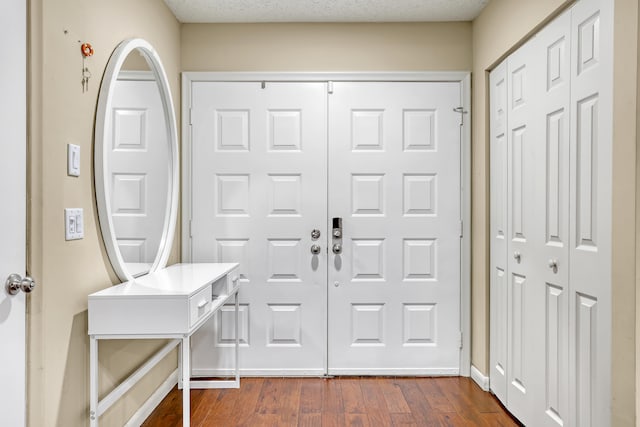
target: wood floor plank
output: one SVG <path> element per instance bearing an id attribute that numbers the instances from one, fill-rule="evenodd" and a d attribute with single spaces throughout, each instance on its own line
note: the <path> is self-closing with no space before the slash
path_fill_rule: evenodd
<path id="1" fill-rule="evenodd" d="M 408 413 L 391 413 L 392 425 L 395 427 L 409 427 L 411 426 L 416 427 L 420 425 L 416 421 L 412 414 Z"/>
<path id="2" fill-rule="evenodd" d="M 416 422 L 420 425 L 437 427 L 440 426 L 440 422 L 437 416 L 437 413 L 431 406 L 418 385 L 418 381 L 414 379 L 401 379 L 396 380 L 402 392 Z"/>
<path id="3" fill-rule="evenodd" d="M 322 417 L 322 427 L 344 427 L 344 414 L 335 412 L 323 412 Z"/>
<path id="4" fill-rule="evenodd" d="M 502 413 L 482 413 L 481 416 L 485 424 L 492 426 L 501 427 L 519 427 L 521 424 L 514 419 Z"/>
<path id="5" fill-rule="evenodd" d="M 512 427 L 520 425 L 499 403 L 494 396 L 481 390 L 467 378 L 370 378 L 244 378 L 239 389 L 192 390 L 191 417 L 193 427 L 236 426 L 257 427 L 267 426 L 334 427 L 356 426 L 371 427 L 412 426 L 442 427 L 447 426 L 475 426 Z M 144 427 L 178 427 L 182 425 L 182 391 L 174 388 L 144 423 Z"/>
<path id="6" fill-rule="evenodd" d="M 323 408 L 323 396 L 325 389 L 323 385 L 323 380 L 313 378 L 301 379 L 300 404 L 300 414 L 308 414 L 321 413 Z"/>
<path id="7" fill-rule="evenodd" d="M 242 425 L 248 421 L 252 414 L 256 412 L 256 408 L 259 396 L 264 382 L 264 378 L 247 378 L 242 381 L 242 388 L 240 389 L 240 393 L 233 406 L 233 412 L 230 421 L 230 425 Z"/>
<path id="8" fill-rule="evenodd" d="M 443 413 L 439 415 L 440 421 L 442 426 L 449 427 L 469 427 L 477 425 L 475 424 L 471 424 L 457 413 Z"/>
<path id="9" fill-rule="evenodd" d="M 398 413 L 411 413 L 410 409 L 404 398 L 402 392 L 395 379 L 392 380 L 379 382 L 382 389 L 382 393 L 387 406 L 388 410 L 391 414 Z"/>
<path id="10" fill-rule="evenodd" d="M 387 408 L 385 400 L 382 394 L 382 388 L 378 385 L 385 380 L 374 379 L 364 379 L 360 380 L 361 384 L 361 389 L 363 393 L 363 397 L 365 406 L 369 419 L 371 425 L 376 427 L 381 426 L 387 426 L 391 425 L 391 418 Z"/>
<path id="11" fill-rule="evenodd" d="M 364 400 L 359 380 L 355 379 L 339 379 L 344 407 L 344 412 L 348 414 L 365 414 L 365 409 Z"/>
<path id="12" fill-rule="evenodd" d="M 298 427 L 322 427 L 322 413 L 300 413 L 298 421 Z"/>
<path id="13" fill-rule="evenodd" d="M 478 409 L 470 400 L 466 393 L 461 392 L 460 388 L 460 382 L 457 377 L 452 378 L 440 378 L 436 379 L 436 382 L 445 395 L 455 408 L 457 413 L 464 419 L 471 423 L 480 426 L 486 425 L 482 418 Z"/>
<path id="14" fill-rule="evenodd" d="M 437 413 L 455 413 L 456 411 L 455 407 L 454 407 L 435 381 L 438 378 L 428 378 L 429 381 L 420 381 L 419 386 L 430 405 Z"/>
<path id="15" fill-rule="evenodd" d="M 228 396 L 232 394 L 232 390 L 228 389 L 218 389 L 216 393 L 209 394 L 205 393 L 200 404 L 192 413 L 192 420 L 198 420 L 202 420 L 198 423 L 192 421 L 192 424 L 198 427 L 202 427 L 210 425 L 215 425 L 215 423 L 225 419 L 231 415 L 232 406 L 225 403 L 229 401 Z"/>
<path id="16" fill-rule="evenodd" d="M 344 425 L 348 427 L 371 427 L 367 415 L 362 413 L 344 413 Z"/>
<path id="17" fill-rule="evenodd" d="M 323 410 L 323 414 L 344 414 L 344 406 L 342 398 L 342 394 L 339 380 L 323 380 L 323 405 L 322 403 Z M 324 415 L 323 417 L 323 426 L 325 422 Z"/>

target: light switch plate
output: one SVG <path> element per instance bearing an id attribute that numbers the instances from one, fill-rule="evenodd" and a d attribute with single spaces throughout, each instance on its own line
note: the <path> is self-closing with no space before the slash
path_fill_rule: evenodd
<path id="1" fill-rule="evenodd" d="M 65 240 L 73 240 L 82 239 L 84 236 L 84 231 L 83 208 L 65 208 Z"/>
<path id="2" fill-rule="evenodd" d="M 80 146 L 72 144 L 68 144 L 68 156 L 67 161 L 68 175 L 71 176 L 76 176 L 76 177 L 80 176 Z"/>

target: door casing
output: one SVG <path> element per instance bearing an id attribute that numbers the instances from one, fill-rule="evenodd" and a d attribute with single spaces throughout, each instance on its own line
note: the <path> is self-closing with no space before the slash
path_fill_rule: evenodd
<path id="1" fill-rule="evenodd" d="M 471 368 L 471 288 L 470 284 L 471 262 L 471 130 L 470 122 L 471 112 L 471 79 L 470 72 L 391 72 L 339 73 L 306 72 L 300 73 L 272 72 L 188 72 L 182 73 L 182 189 L 182 262 L 191 262 L 192 258 L 190 241 L 191 237 L 192 199 L 191 157 L 191 83 L 199 81 L 235 82 L 328 82 L 328 91 L 332 92 L 332 82 L 458 82 L 461 86 L 460 138 L 461 142 L 461 191 L 462 225 L 460 278 L 461 282 L 460 321 L 462 333 L 462 349 L 460 355 L 460 375 L 469 377 Z"/>

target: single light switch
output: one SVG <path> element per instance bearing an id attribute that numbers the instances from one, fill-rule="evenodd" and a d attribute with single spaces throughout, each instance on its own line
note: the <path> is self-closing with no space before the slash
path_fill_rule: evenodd
<path id="1" fill-rule="evenodd" d="M 65 240 L 75 240 L 84 238 L 83 221 L 83 208 L 65 208 Z"/>
<path id="2" fill-rule="evenodd" d="M 76 176 L 76 177 L 80 175 L 80 146 L 72 144 L 67 144 L 68 150 L 68 175 L 71 176 Z"/>

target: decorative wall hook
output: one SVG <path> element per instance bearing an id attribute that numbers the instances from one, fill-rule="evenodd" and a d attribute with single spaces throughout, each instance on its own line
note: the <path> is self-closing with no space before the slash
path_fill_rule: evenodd
<path id="1" fill-rule="evenodd" d="M 91 76 L 91 72 L 85 64 L 85 59 L 86 59 L 94 55 L 94 50 L 90 43 L 84 41 L 80 47 L 83 62 L 82 67 L 82 87 L 83 93 L 88 91 L 88 86 L 89 80 Z"/>

